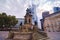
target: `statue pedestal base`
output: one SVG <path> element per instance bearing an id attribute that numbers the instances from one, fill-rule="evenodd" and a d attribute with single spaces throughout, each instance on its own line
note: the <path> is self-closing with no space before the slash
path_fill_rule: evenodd
<path id="1" fill-rule="evenodd" d="M 14 33 L 14 38 L 12 39 L 17 40 L 31 40 L 32 36 L 32 32 L 17 32 L 19 33 Z"/>
<path id="2" fill-rule="evenodd" d="M 9 36 L 7 40 L 11 40 L 9 39 L 14 40 L 32 40 L 32 32 L 14 32 L 13 36 L 14 35 L 11 39 L 11 36 Z M 11 33 L 8 34 L 11 35 Z"/>

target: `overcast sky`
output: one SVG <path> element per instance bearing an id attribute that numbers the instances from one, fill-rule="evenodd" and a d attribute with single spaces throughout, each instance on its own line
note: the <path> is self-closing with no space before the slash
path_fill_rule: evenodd
<path id="1" fill-rule="evenodd" d="M 31 5 L 31 0 L 0 0 L 0 12 L 5 12 L 9 15 L 14 15 L 18 18 L 23 18 L 26 12 L 26 8 L 27 8 L 30 3 Z M 33 3 L 37 5 L 40 5 L 35 9 L 37 9 L 36 13 L 39 18 L 43 17 L 41 15 L 43 14 L 40 12 L 45 11 L 47 10 L 52 12 L 52 8 L 55 6 L 59 6 L 60 4 L 60 0 L 33 0 L 34 2 Z"/>
<path id="2" fill-rule="evenodd" d="M 17 17 L 18 18 L 23 18 L 26 13 L 26 9 L 27 9 L 30 4 L 31 6 L 31 2 L 32 2 L 36 5 L 38 5 L 36 8 L 36 13 L 39 20 L 37 21 L 40 23 L 40 21 L 39 21 L 42 17 L 42 12 L 45 11 L 50 11 L 51 14 L 53 11 L 53 7 L 57 7 L 56 6 L 60 7 L 60 0 L 0 0 L 0 13 L 5 12 L 9 15 L 13 15 Z M 40 24 L 39 24 L 39 25 L 40 25 Z"/>

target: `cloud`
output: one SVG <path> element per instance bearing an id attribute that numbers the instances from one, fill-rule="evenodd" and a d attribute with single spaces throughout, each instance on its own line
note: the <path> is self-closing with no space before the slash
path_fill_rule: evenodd
<path id="1" fill-rule="evenodd" d="M 60 0 L 43 0 L 45 1 L 41 0 L 40 0 L 40 4 L 38 8 L 36 9 L 38 9 L 37 12 L 38 17 L 42 18 L 42 12 L 47 11 L 49 11 L 51 14 L 53 11 L 53 7 L 58 6 L 56 7 L 60 7 Z"/>
<path id="2" fill-rule="evenodd" d="M 51 1 L 47 2 L 46 4 L 44 4 L 42 8 L 47 11 L 51 10 L 52 8 Z"/>
<path id="3" fill-rule="evenodd" d="M 42 13 L 42 11 L 49 10 L 47 11 L 52 10 L 53 7 L 56 6 L 60 6 L 60 0 L 55 0 L 57 1 L 53 0 L 43 0 L 45 1 L 41 0 L 0 0 L 0 12 L 3 11 L 4 11 L 8 14 L 15 15 L 17 17 L 23 17 L 25 15 L 27 7 L 28 7 L 30 3 L 30 6 L 32 2 L 37 5 L 38 3 L 39 7 L 37 7 L 37 13 L 38 17 L 41 17 Z"/>
<path id="4" fill-rule="evenodd" d="M 6 2 L 6 0 L 0 0 L 0 5 L 3 4 L 7 3 Z"/>
<path id="5" fill-rule="evenodd" d="M 25 9 L 28 6 L 24 7 L 25 3 L 28 3 L 24 1 L 24 2 L 22 0 L 21 1 L 19 1 L 20 3 L 19 4 L 17 0 L 5 0 L 6 2 L 3 4 L 1 3 L 1 6 L 0 6 L 0 12 L 6 12 L 7 14 L 14 15 L 18 17 L 23 17 L 25 15 L 25 11 L 26 9 Z M 2 2 L 4 1 L 4 0 Z M 1 2 L 1 1 L 0 1 Z"/>
<path id="6" fill-rule="evenodd" d="M 60 1 L 56 1 L 52 4 L 55 6 L 60 7 Z"/>

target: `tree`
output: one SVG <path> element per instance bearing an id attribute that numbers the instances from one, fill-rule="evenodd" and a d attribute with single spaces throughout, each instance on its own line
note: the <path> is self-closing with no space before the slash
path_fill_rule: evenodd
<path id="1" fill-rule="evenodd" d="M 1 29 L 5 28 L 9 28 L 14 27 L 17 23 L 18 21 L 15 16 L 7 15 L 6 13 L 2 13 L 1 15 L 0 13 L 0 28 L 3 28 Z"/>

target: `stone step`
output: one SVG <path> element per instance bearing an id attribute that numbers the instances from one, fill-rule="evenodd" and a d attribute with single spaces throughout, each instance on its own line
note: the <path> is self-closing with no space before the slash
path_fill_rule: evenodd
<path id="1" fill-rule="evenodd" d="M 39 34 L 41 33 L 35 32 L 34 35 L 34 39 L 38 40 L 41 39 L 47 39 L 47 37 L 44 37 L 46 36 Z"/>
<path id="2" fill-rule="evenodd" d="M 17 40 L 28 40 L 32 38 L 32 32 L 15 32 L 14 34 L 14 38 L 12 39 Z"/>
<path id="3" fill-rule="evenodd" d="M 14 35 L 19 35 L 28 34 L 32 34 L 32 32 L 14 32 Z"/>
<path id="4" fill-rule="evenodd" d="M 33 40 L 31 39 L 12 39 L 15 40 Z"/>
<path id="5" fill-rule="evenodd" d="M 12 39 L 4 39 L 7 40 L 14 40 Z"/>

